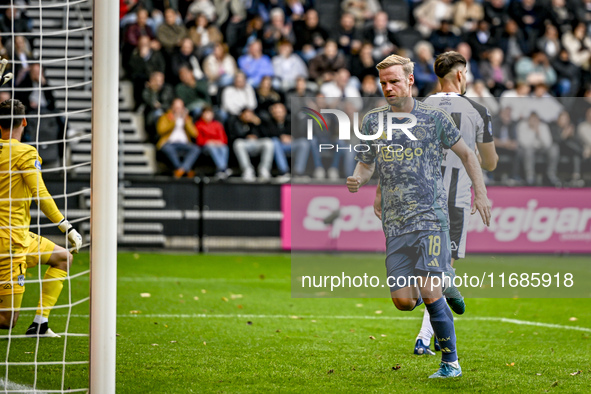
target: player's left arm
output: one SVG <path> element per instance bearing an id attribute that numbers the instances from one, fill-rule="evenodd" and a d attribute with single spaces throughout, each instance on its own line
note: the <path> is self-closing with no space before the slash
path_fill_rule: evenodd
<path id="1" fill-rule="evenodd" d="M 499 158 L 496 152 L 494 141 L 491 142 L 477 143 L 478 150 L 481 163 L 481 168 L 482 168 L 488 171 L 492 171 L 496 169 L 497 164 Z"/>
<path id="2" fill-rule="evenodd" d="M 40 169 L 40 162 L 34 158 L 25 158 L 25 165 L 19 166 L 25 183 L 31 192 L 33 200 L 35 200 L 46 217 L 54 223 L 58 224 L 58 228 L 63 232 L 67 234 L 70 243 L 73 248 L 73 252 L 77 254 L 82 245 L 82 237 L 64 217 L 58 208 L 53 198 L 48 191 L 43 180 Z"/>
<path id="3" fill-rule="evenodd" d="M 473 214 L 477 211 L 479 212 L 484 223 L 489 227 L 491 214 L 491 204 L 487 197 L 487 191 L 484 182 L 481 169 L 475 154 L 467 145 L 461 138 L 450 148 L 461 160 L 472 182 L 475 196 L 471 212 Z"/>

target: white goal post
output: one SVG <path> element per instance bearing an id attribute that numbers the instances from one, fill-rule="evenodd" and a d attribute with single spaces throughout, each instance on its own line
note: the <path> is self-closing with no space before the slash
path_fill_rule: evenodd
<path id="1" fill-rule="evenodd" d="M 116 350 L 117 230 L 118 133 L 119 79 L 119 0 L 94 0 L 93 9 L 93 26 L 92 129 L 91 192 L 90 308 L 90 392 L 94 394 L 106 394 L 115 393 Z"/>

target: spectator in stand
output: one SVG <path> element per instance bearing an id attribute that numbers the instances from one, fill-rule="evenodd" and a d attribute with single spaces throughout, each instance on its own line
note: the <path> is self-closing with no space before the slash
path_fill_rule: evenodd
<path id="1" fill-rule="evenodd" d="M 216 8 L 211 0 L 194 0 L 188 7 L 186 16 L 188 20 L 197 19 L 199 15 L 204 15 L 208 22 L 212 22 L 216 20 Z M 187 3 L 191 0 L 186 0 Z"/>
<path id="2" fill-rule="evenodd" d="M 24 36 L 19 35 L 14 37 L 14 40 L 8 40 L 6 46 L 6 50 L 8 57 L 12 59 L 14 80 L 14 85 L 19 85 L 28 72 L 29 64 L 32 58 L 32 53 L 30 45 L 28 41 Z M 14 42 L 14 48 L 12 47 Z"/>
<path id="3" fill-rule="evenodd" d="M 293 100 L 300 100 L 306 97 L 312 97 L 315 93 L 310 89 L 308 87 L 308 83 L 306 78 L 302 76 L 296 78 L 295 87 L 289 90 L 286 94 L 286 105 L 289 112 L 291 112 L 292 108 L 292 104 Z"/>
<path id="4" fill-rule="evenodd" d="M 320 84 L 326 82 L 332 81 L 335 72 L 340 69 L 346 67 L 346 60 L 343 54 L 338 52 L 338 47 L 335 41 L 328 40 L 322 53 L 312 59 L 309 64 L 309 76 Z"/>
<path id="5" fill-rule="evenodd" d="M 551 125 L 551 130 L 554 143 L 559 146 L 560 156 L 571 160 L 572 164 L 571 185 L 576 186 L 582 186 L 581 173 L 581 162 L 583 151 L 581 143 L 577 137 L 575 125 L 572 123 L 570 115 L 567 111 L 563 111 L 559 116 L 556 122 Z"/>
<path id="6" fill-rule="evenodd" d="M 297 55 L 293 53 L 293 47 L 290 41 L 281 41 L 278 46 L 278 55 L 272 58 L 272 62 L 275 78 L 275 86 L 284 92 L 294 87 L 298 77 L 302 76 L 306 78 L 308 77 L 308 68 L 302 59 Z"/>
<path id="7" fill-rule="evenodd" d="M 362 44 L 360 31 L 355 27 L 355 19 L 353 15 L 349 13 L 342 13 L 338 30 L 335 31 L 333 38 L 337 43 L 340 50 L 347 56 L 357 53 L 360 49 Z"/>
<path id="8" fill-rule="evenodd" d="M 547 85 L 543 84 L 539 84 L 534 87 L 531 100 L 528 100 L 532 106 L 532 111 L 536 112 L 542 121 L 548 124 L 556 121 L 564 108 L 562 104 L 553 96 L 549 94 L 549 89 Z"/>
<path id="9" fill-rule="evenodd" d="M 465 96 L 470 98 L 480 104 L 486 107 L 492 115 L 498 114 L 499 109 L 499 105 L 495 97 L 491 93 L 486 86 L 484 81 L 480 80 L 475 80 L 473 84 L 469 86 L 466 91 Z"/>
<path id="10" fill-rule="evenodd" d="M 3 2 L 5 7 L 8 5 L 8 7 L 4 9 L 4 13 L 0 19 L 0 31 L 6 33 L 27 33 L 33 31 L 33 24 L 31 19 L 26 15 L 24 7 L 19 9 L 18 1 L 11 1 Z"/>
<path id="11" fill-rule="evenodd" d="M 433 31 L 428 41 L 433 45 L 435 55 L 448 51 L 452 50 L 458 46 L 461 42 L 460 36 L 456 35 L 452 29 L 451 21 L 447 20 L 442 20 L 438 29 Z"/>
<path id="12" fill-rule="evenodd" d="M 164 13 L 164 23 L 158 27 L 156 35 L 162 45 L 163 49 L 167 56 L 171 56 L 180 45 L 182 41 L 187 35 L 187 31 L 184 25 L 177 23 L 179 16 L 177 12 L 172 8 L 167 8 Z"/>
<path id="13" fill-rule="evenodd" d="M 213 53 L 206 57 L 203 63 L 203 70 L 211 86 L 215 86 L 215 93 L 217 93 L 217 87 L 224 87 L 232 84 L 237 71 L 237 67 L 236 62 L 233 57 L 229 54 L 227 45 L 218 43 L 214 46 Z"/>
<path id="14" fill-rule="evenodd" d="M 270 106 L 283 101 L 282 96 L 278 92 L 273 89 L 272 82 L 272 78 L 266 75 L 261 81 L 259 87 L 256 91 L 257 103 L 258 101 L 257 111 L 258 115 L 263 118 L 264 121 L 268 120 Z"/>
<path id="15" fill-rule="evenodd" d="M 144 122 L 146 131 L 150 142 L 157 143 L 158 135 L 156 131 L 156 124 L 161 115 L 168 110 L 174 98 L 174 92 L 172 87 L 164 82 L 164 74 L 159 71 L 155 71 L 150 74 L 150 78 L 143 89 L 142 96 L 142 101 L 144 105 Z"/>
<path id="16" fill-rule="evenodd" d="M 226 44 L 227 44 L 233 56 L 235 56 L 238 52 L 236 51 L 240 45 L 242 45 L 242 39 L 244 35 L 244 30 L 246 26 L 246 21 L 247 13 L 244 1 L 240 0 L 215 0 L 214 3 L 217 15 L 216 24 L 224 36 Z"/>
<path id="17" fill-rule="evenodd" d="M 577 135 L 580 140 L 582 144 L 583 152 L 583 160 L 587 161 L 591 160 L 591 108 L 587 110 L 586 115 L 585 121 L 580 123 L 577 128 Z"/>
<path id="18" fill-rule="evenodd" d="M 286 13 L 286 17 L 293 22 L 298 21 L 303 19 L 305 10 L 305 3 L 307 3 L 307 0 L 287 0 L 285 7 Z"/>
<path id="19" fill-rule="evenodd" d="M 148 24 L 149 16 L 148 12 L 145 8 L 141 8 L 136 11 L 137 17 L 136 22 L 131 24 L 127 26 L 123 39 L 123 42 L 129 46 L 128 48 L 135 48 L 138 44 L 139 40 L 141 36 L 147 36 L 151 39 L 157 38 L 156 37 L 152 29 Z"/>
<path id="20" fill-rule="evenodd" d="M 457 46 L 456 51 L 459 53 L 465 58 L 467 62 L 466 67 L 467 71 L 466 72 L 466 81 L 469 86 L 473 81 L 478 79 L 482 79 L 477 62 L 472 58 L 472 51 L 470 45 L 465 42 L 462 42 Z"/>
<path id="21" fill-rule="evenodd" d="M 484 5 L 484 20 L 488 22 L 493 32 L 497 32 L 497 30 L 502 28 L 505 25 L 508 18 L 508 0 L 485 0 Z"/>
<path id="22" fill-rule="evenodd" d="M 494 142 L 496 150 L 499 156 L 499 162 L 509 162 L 511 167 L 510 174 L 511 181 L 519 181 L 520 179 L 519 175 L 520 171 L 519 148 L 516 129 L 516 123 L 512 120 L 511 107 L 507 106 L 502 109 L 497 116 L 494 117 L 492 126 Z"/>
<path id="23" fill-rule="evenodd" d="M 559 149 L 557 145 L 553 143 L 552 136 L 550 129 L 546 123 L 542 122 L 536 112 L 532 112 L 528 118 L 518 123 L 517 130 L 518 141 L 520 149 L 523 153 L 522 155 L 527 185 L 534 185 L 536 180 L 535 174 L 536 154 L 540 154 L 544 156 L 547 166 L 546 174 L 549 181 L 553 186 L 559 186 L 560 182 L 556 175 L 559 156 Z"/>
<path id="24" fill-rule="evenodd" d="M 225 180 L 233 173 L 228 167 L 229 152 L 227 135 L 222 124 L 218 121 L 214 119 L 214 112 L 211 107 L 207 106 L 203 108 L 201 116 L 198 120 L 195 125 L 197 132 L 197 144 L 202 148 L 203 152 L 209 155 L 212 159 L 216 167 L 216 171 L 215 178 L 219 180 Z"/>
<path id="25" fill-rule="evenodd" d="M 211 105 L 211 99 L 208 93 L 207 81 L 203 79 L 201 80 L 196 80 L 193 73 L 188 67 L 181 67 L 179 71 L 180 83 L 175 86 L 175 93 L 184 103 L 191 115 L 195 118 L 199 116 L 203 107 Z"/>
<path id="26" fill-rule="evenodd" d="M 424 38 L 427 38 L 431 35 L 432 31 L 438 29 L 442 20 L 453 20 L 453 7 L 451 4 L 451 0 L 426 0 L 414 9 L 414 15 L 417 22 L 415 28 L 421 33 Z"/>
<path id="27" fill-rule="evenodd" d="M 238 160 L 242 173 L 242 179 L 246 182 L 251 182 L 255 181 L 255 173 L 251 158 L 254 156 L 260 156 L 260 163 L 258 169 L 258 173 L 260 181 L 266 181 L 270 179 L 271 175 L 270 171 L 273 163 L 273 157 L 274 149 L 272 139 L 266 138 L 266 134 L 263 128 L 262 120 L 250 109 L 246 108 L 240 112 L 239 116 L 230 116 L 227 129 L 232 143 L 233 150 Z"/>
<path id="28" fill-rule="evenodd" d="M 361 86 L 360 93 L 362 98 L 373 98 L 382 96 L 382 93 L 377 82 L 378 79 L 370 75 L 366 75 L 361 82 Z M 364 102 L 365 104 L 365 99 Z"/>
<path id="29" fill-rule="evenodd" d="M 360 29 L 375 16 L 375 14 L 382 10 L 378 0 L 343 0 L 341 4 L 342 12 L 345 13 L 349 13 L 353 15 L 355 19 L 356 24 Z"/>
<path id="30" fill-rule="evenodd" d="M 258 87 L 261 81 L 264 76 L 274 76 L 273 67 L 270 58 L 262 52 L 262 44 L 260 40 L 255 40 L 248 46 L 248 54 L 241 56 L 238 60 L 238 64 L 241 70 L 243 71 L 247 78 L 247 82 L 254 87 Z"/>
<path id="31" fill-rule="evenodd" d="M 542 33 L 544 30 L 544 22 L 548 19 L 549 15 L 545 7 L 541 1 L 537 0 L 524 0 L 520 1 L 513 1 L 510 6 L 509 10 L 509 14 L 517 23 L 528 41 L 528 47 L 533 48 L 537 39 Z"/>
<path id="32" fill-rule="evenodd" d="M 134 50 L 130 58 L 127 73 L 132 82 L 136 111 L 142 101 L 141 97 L 143 89 L 149 77 L 152 73 L 157 71 L 163 73 L 166 71 L 166 63 L 164 57 L 160 51 L 156 49 L 160 46 L 157 40 L 152 40 L 147 36 L 141 36 L 139 40 L 138 45 Z"/>
<path id="33" fill-rule="evenodd" d="M 549 11 L 549 19 L 553 25 L 560 29 L 561 34 L 570 31 L 571 27 L 574 26 L 577 20 L 577 13 L 581 14 L 580 5 L 584 2 L 580 1 L 578 5 L 576 1 L 555 0 L 551 0 Z"/>
<path id="34" fill-rule="evenodd" d="M 489 23 L 484 20 L 478 21 L 477 29 L 473 32 L 467 35 L 466 41 L 470 46 L 472 50 L 473 57 L 478 61 L 485 59 L 488 53 L 491 49 L 495 47 L 494 38 L 491 32 Z"/>
<path id="35" fill-rule="evenodd" d="M 192 140 L 196 138 L 197 132 L 192 119 L 180 98 L 177 98 L 173 100 L 170 110 L 161 116 L 157 123 L 157 131 L 160 137 L 156 147 L 168 158 L 174 169 L 174 178 L 178 179 L 182 177 L 186 174 L 188 178 L 193 178 L 195 174 L 193 167 L 200 153 L 200 149 Z"/>
<path id="36" fill-rule="evenodd" d="M 376 64 L 373 57 L 373 44 L 367 42 L 362 45 L 358 55 L 352 56 L 350 62 L 350 68 L 351 74 L 355 77 L 360 81 L 364 79 L 366 75 L 370 75 L 377 79 L 378 75 L 378 72 L 376 68 Z"/>
<path id="37" fill-rule="evenodd" d="M 345 97 L 350 98 L 361 97 L 359 90 L 351 82 L 351 75 L 346 68 L 342 68 L 337 71 L 333 81 L 324 83 L 320 88 L 320 92 L 327 98 L 327 102 L 335 102 L 335 100 L 331 100 L 331 98 L 343 98 Z"/>
<path id="38" fill-rule="evenodd" d="M 546 23 L 544 35 L 537 40 L 536 44 L 536 48 L 541 51 L 547 54 L 547 56 L 551 59 L 555 58 L 558 54 L 562 47 L 557 27 L 550 23 Z"/>
<path id="39" fill-rule="evenodd" d="M 453 22 L 456 28 L 460 29 L 463 33 L 471 32 L 476 30 L 477 22 L 484 18 L 484 10 L 481 4 L 472 0 L 461 0 L 456 2 L 453 8 Z"/>
<path id="40" fill-rule="evenodd" d="M 363 35 L 365 41 L 371 43 L 373 46 L 373 54 L 374 60 L 378 62 L 396 51 L 398 47 L 398 43 L 394 34 L 388 28 L 388 16 L 386 12 L 382 11 L 376 13 L 373 19 L 373 23 L 365 30 Z"/>
<path id="41" fill-rule="evenodd" d="M 544 84 L 548 86 L 553 86 L 556 82 L 556 73 L 552 67 L 547 57 L 543 52 L 535 51 L 531 58 L 526 56 L 522 57 L 515 65 L 516 80 L 525 80 L 531 85 Z"/>
<path id="42" fill-rule="evenodd" d="M 523 100 L 530 96 L 531 86 L 526 82 L 522 80 L 517 80 L 515 88 L 510 90 L 506 90 L 501 96 L 499 102 L 500 108 L 512 107 L 511 116 L 512 116 L 512 120 L 517 122 L 527 118 L 531 112 L 530 105 L 530 100 Z"/>
<path id="43" fill-rule="evenodd" d="M 523 34 L 514 20 L 510 19 L 506 22 L 504 30 L 498 32 L 496 39 L 497 44 L 504 54 L 505 63 L 509 66 L 514 65 L 517 60 L 530 52 L 528 43 Z"/>
<path id="44" fill-rule="evenodd" d="M 309 61 L 317 55 L 317 51 L 321 48 L 324 47 L 329 35 L 323 28 L 319 26 L 319 19 L 317 11 L 312 8 L 307 10 L 304 16 L 304 20 L 294 23 L 294 31 L 296 42 L 294 47 L 297 52 L 302 55 L 305 61 Z"/>
<path id="45" fill-rule="evenodd" d="M 565 33 L 562 38 L 562 43 L 564 47 L 569 53 L 571 61 L 577 66 L 586 71 L 590 71 L 591 51 L 591 39 L 588 35 L 586 25 L 583 23 L 578 23 L 575 27 L 572 33 L 570 32 Z"/>
<path id="46" fill-rule="evenodd" d="M 513 88 L 513 76 L 510 67 L 504 63 L 503 50 L 496 48 L 491 50 L 487 59 L 482 61 L 480 65 L 480 72 L 489 90 L 495 97 L 499 97 L 505 90 Z"/>
<path id="47" fill-rule="evenodd" d="M 419 96 L 424 97 L 433 90 L 437 82 L 437 76 L 434 72 L 434 68 L 433 47 L 428 41 L 421 41 L 416 44 L 414 49 L 415 57 L 414 73 L 415 85 L 419 91 Z"/>
<path id="48" fill-rule="evenodd" d="M 238 116 L 245 108 L 252 110 L 256 109 L 257 103 L 255 92 L 252 86 L 246 83 L 246 75 L 242 72 L 237 72 L 234 80 L 234 84 L 225 88 L 222 93 L 221 100 L 221 105 L 222 109 L 225 113 L 225 116 L 230 115 Z"/>
<path id="49" fill-rule="evenodd" d="M 40 65 L 38 61 L 34 61 L 29 64 L 28 70 L 24 75 L 21 82 L 17 86 L 18 90 L 14 92 L 15 98 L 21 101 L 26 108 L 28 113 L 36 113 L 39 111 L 42 113 L 55 110 L 55 101 L 52 89 L 46 89 L 48 84 Z"/>
<path id="50" fill-rule="evenodd" d="M 294 35 L 291 23 L 285 21 L 285 16 L 284 11 L 280 8 L 273 8 L 270 12 L 270 24 L 264 29 L 263 38 L 263 52 L 271 56 L 275 56 L 277 53 L 277 45 L 281 42 L 286 41 L 291 43 L 295 43 L 295 35 Z"/>
<path id="51" fill-rule="evenodd" d="M 123 42 L 121 54 L 122 58 L 122 64 L 125 69 L 127 68 L 130 56 L 139 43 L 140 37 L 147 36 L 151 39 L 156 38 L 154 33 L 150 26 L 147 24 L 149 17 L 148 11 L 143 8 L 137 10 L 137 21 L 127 26 L 123 38 Z"/>
<path id="52" fill-rule="evenodd" d="M 272 139 L 274 146 L 274 156 L 277 167 L 282 176 L 280 180 L 285 181 L 289 180 L 290 174 L 289 164 L 287 160 L 287 155 L 292 154 L 294 165 L 294 175 L 299 176 L 304 174 L 309 152 L 309 141 L 304 138 L 293 140 L 291 133 L 291 122 L 287 115 L 287 111 L 283 103 L 275 103 L 269 107 L 269 111 L 270 115 L 267 124 L 267 136 Z"/>
<path id="53" fill-rule="evenodd" d="M 561 49 L 558 56 L 554 59 L 551 60 L 551 65 L 556 72 L 557 76 L 557 82 L 554 89 L 555 96 L 563 97 L 571 97 L 577 95 L 580 87 L 581 70 L 570 61 L 569 52 L 565 49 Z"/>
<path id="54" fill-rule="evenodd" d="M 173 54 L 171 61 L 171 69 L 176 81 L 174 82 L 178 83 L 180 79 L 180 69 L 184 67 L 189 69 L 192 72 L 195 79 L 200 80 L 204 78 L 204 74 L 200 66 L 193 41 L 187 37 L 182 40 L 179 50 Z"/>
<path id="55" fill-rule="evenodd" d="M 214 46 L 219 43 L 223 43 L 223 36 L 219 29 L 213 24 L 211 24 L 205 14 L 198 14 L 193 25 L 189 30 L 188 36 L 195 46 L 197 56 L 202 59 L 212 53 Z"/>

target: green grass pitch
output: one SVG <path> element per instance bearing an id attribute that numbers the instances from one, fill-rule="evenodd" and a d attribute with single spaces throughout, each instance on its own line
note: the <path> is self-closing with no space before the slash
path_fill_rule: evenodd
<path id="1" fill-rule="evenodd" d="M 118 260 L 117 393 L 264 392 L 430 392 L 441 391 L 474 392 L 588 392 L 591 385 L 591 301 L 587 299 L 468 299 L 466 318 L 456 318 L 459 358 L 465 375 L 459 379 L 433 380 L 426 378 L 438 368 L 439 356 L 413 356 L 412 350 L 422 317 L 422 309 L 412 312 L 397 312 L 389 299 L 292 299 L 290 289 L 290 255 L 189 255 L 121 253 Z M 41 339 L 36 351 L 36 340 L 25 338 L 1 339 L 2 362 L 21 363 L 0 367 L 0 379 L 40 389 L 61 389 L 62 374 L 65 389 L 87 387 L 88 365 L 32 365 L 36 355 L 39 361 L 88 360 L 88 337 L 68 337 L 64 353 L 65 339 Z M 71 289 L 66 285 L 58 303 L 75 302 L 88 296 L 88 276 L 73 279 Z M 88 302 L 72 308 L 68 332 L 88 333 Z M 68 309 L 55 309 L 50 317 L 50 326 L 57 332 L 65 332 Z M 28 284 L 23 307 L 35 307 L 38 297 L 38 284 Z M 23 311 L 13 334 L 23 334 L 32 319 L 34 311 Z M 72 272 L 79 272 L 88 268 L 88 256 L 83 254 L 77 258 Z M 484 256 L 470 256 L 467 262 L 488 258 Z M 30 269 L 29 280 L 37 277 L 37 269 Z M 589 260 L 585 257 L 560 257 L 564 259 Z M 368 255 L 380 264 L 382 256 Z M 505 262 L 520 258 L 507 256 Z"/>

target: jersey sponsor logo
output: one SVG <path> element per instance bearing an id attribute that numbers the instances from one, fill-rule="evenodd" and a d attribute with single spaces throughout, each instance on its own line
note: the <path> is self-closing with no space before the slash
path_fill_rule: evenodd
<path id="1" fill-rule="evenodd" d="M 432 267 L 439 267 L 439 262 L 438 264 L 437 258 L 434 258 L 432 261 L 427 264 L 427 266 Z"/>
<path id="2" fill-rule="evenodd" d="M 39 160 L 35 160 L 34 166 L 39 170 L 41 170 L 41 164 Z"/>

